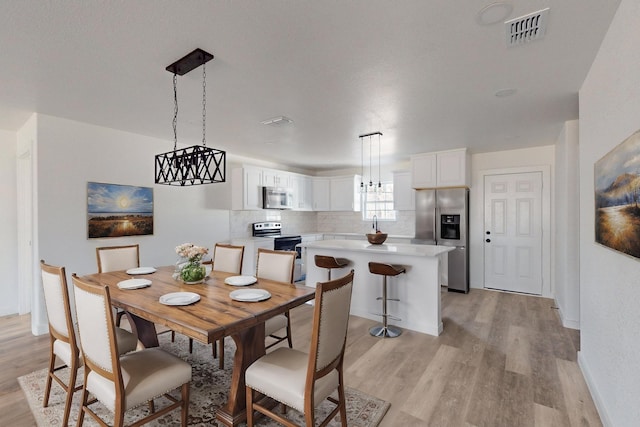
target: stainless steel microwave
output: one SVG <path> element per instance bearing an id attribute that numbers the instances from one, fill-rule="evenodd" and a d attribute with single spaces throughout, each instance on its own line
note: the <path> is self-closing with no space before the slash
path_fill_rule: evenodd
<path id="1" fill-rule="evenodd" d="M 263 187 L 263 209 L 293 209 L 293 195 L 292 190 L 287 188 L 267 187 Z"/>

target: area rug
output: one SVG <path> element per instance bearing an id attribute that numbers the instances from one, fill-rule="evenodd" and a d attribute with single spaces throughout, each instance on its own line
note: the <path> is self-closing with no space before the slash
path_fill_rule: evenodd
<path id="1" fill-rule="evenodd" d="M 189 355 L 187 339 L 183 336 L 176 336 L 176 341 L 172 343 L 168 334 L 161 334 L 159 338 L 161 347 L 191 364 L 193 368 L 190 392 L 189 426 L 209 426 L 216 425 L 215 410 L 227 400 L 227 396 L 235 347 L 232 339 L 225 339 L 225 370 L 219 370 L 217 360 L 212 360 L 211 347 L 194 342 L 194 353 Z M 64 406 L 64 392 L 54 381 L 48 407 L 42 408 L 47 369 L 42 369 L 18 378 L 38 426 L 46 426 L 61 425 Z M 352 427 L 376 427 L 389 409 L 389 403 L 354 389 L 345 387 L 348 425 Z M 146 425 L 155 426 L 173 426 L 179 424 L 181 411 L 177 410 Z M 127 425 L 147 414 L 147 405 L 126 412 L 125 421 Z M 75 425 L 78 413 L 81 392 L 77 392 L 74 398 L 70 416 L 69 425 Z M 316 410 L 316 419 L 324 419 L 335 405 L 325 401 Z M 298 412 L 289 408 L 285 416 L 298 424 L 304 425 L 304 417 Z M 108 424 L 112 419 L 110 412 L 99 403 L 92 405 Z M 262 417 L 255 425 L 273 427 L 280 425 Z M 94 420 L 85 415 L 85 426 L 97 426 Z M 167 398 L 156 399 L 156 408 L 168 403 Z M 339 414 L 328 426 L 340 426 Z M 69 373 L 66 369 L 60 372 L 61 377 Z M 82 369 L 77 377 L 82 382 Z M 174 392 L 177 398 L 180 393 Z"/>

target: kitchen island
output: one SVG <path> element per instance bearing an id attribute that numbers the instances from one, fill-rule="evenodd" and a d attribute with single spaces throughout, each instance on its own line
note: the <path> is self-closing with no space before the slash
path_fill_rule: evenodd
<path id="1" fill-rule="evenodd" d="M 353 240 L 325 240 L 302 243 L 306 259 L 306 285 L 314 287 L 317 282 L 327 281 L 327 270 L 315 266 L 314 255 L 323 255 L 349 259 L 350 263 L 345 268 L 332 270 L 332 278 L 341 277 L 353 268 L 355 272 L 350 314 L 379 321 L 381 321 L 382 301 L 375 299 L 382 295 L 382 286 L 383 276 L 374 275 L 369 272 L 368 263 L 373 262 L 400 264 L 406 267 L 406 273 L 388 279 L 388 299 L 396 298 L 400 301 L 388 301 L 388 313 L 402 320 L 389 320 L 389 324 L 404 328 L 436 336 L 442 332 L 443 328 L 441 316 L 440 291 L 440 271 L 442 264 L 446 262 L 447 253 L 454 247 L 413 244 L 393 244 L 371 245 L 367 241 Z"/>

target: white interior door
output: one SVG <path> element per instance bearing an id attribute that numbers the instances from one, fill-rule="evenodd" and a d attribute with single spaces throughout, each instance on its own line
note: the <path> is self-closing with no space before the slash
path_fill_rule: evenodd
<path id="1" fill-rule="evenodd" d="M 484 224 L 485 228 L 484 257 L 484 287 L 489 288 L 540 295 L 542 294 L 542 172 L 537 172 L 487 175 L 484 179 Z"/>

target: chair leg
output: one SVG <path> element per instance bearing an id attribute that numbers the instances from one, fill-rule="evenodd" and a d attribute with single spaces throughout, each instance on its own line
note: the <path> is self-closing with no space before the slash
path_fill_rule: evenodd
<path id="1" fill-rule="evenodd" d="M 52 377 L 55 367 L 55 361 L 56 357 L 51 347 L 50 357 L 50 361 L 48 371 L 43 402 L 43 407 L 47 407 L 50 394 L 51 385 L 52 381 Z"/>
<path id="2" fill-rule="evenodd" d="M 181 412 L 181 426 L 186 427 L 188 419 L 188 413 L 190 394 L 190 383 L 188 382 L 183 384 L 181 388 L 182 405 Z"/>
<path id="3" fill-rule="evenodd" d="M 87 405 L 88 396 L 89 394 L 85 387 L 83 387 L 81 395 L 82 395 L 80 410 L 78 416 L 77 423 L 77 427 L 82 427 L 84 419 L 85 413 L 85 409 Z M 86 374 L 84 377 L 84 384 L 86 384 L 87 378 Z"/>
<path id="4" fill-rule="evenodd" d="M 118 309 L 116 316 L 115 325 L 118 327 L 120 327 L 122 317 L 124 316 L 125 312 L 124 310 Z"/>
<path id="5" fill-rule="evenodd" d="M 253 407 L 253 391 L 250 387 L 246 387 L 246 417 L 247 427 L 253 427 L 254 424 L 253 417 L 254 412 Z"/>
<path id="6" fill-rule="evenodd" d="M 290 314 L 288 310 L 285 314 L 285 315 L 287 318 L 287 322 L 286 331 L 288 344 L 289 348 L 293 348 L 292 341 L 291 327 Z"/>
<path id="7" fill-rule="evenodd" d="M 69 368 L 69 377 L 70 375 L 69 383 L 67 387 L 67 395 L 66 399 L 62 425 L 64 426 L 68 425 L 68 422 L 73 399 L 75 392 L 75 387 L 77 376 L 77 372 L 78 368 L 77 363 L 73 363 L 72 359 L 72 364 Z"/>
<path id="8" fill-rule="evenodd" d="M 340 380 L 338 391 L 339 403 L 338 403 L 340 410 L 340 415 L 342 427 L 347 427 L 347 420 L 346 403 L 346 399 L 344 390 L 344 386 L 342 380 Z"/>
<path id="9" fill-rule="evenodd" d="M 193 339 L 191 338 L 189 338 L 189 353 L 191 354 L 193 351 Z"/>

